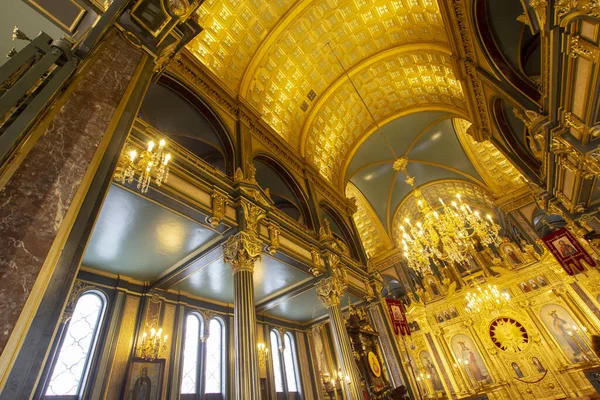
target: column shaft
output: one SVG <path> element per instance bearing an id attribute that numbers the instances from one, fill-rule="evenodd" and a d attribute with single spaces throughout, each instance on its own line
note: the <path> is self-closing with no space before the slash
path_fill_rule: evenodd
<path id="1" fill-rule="evenodd" d="M 236 395 L 236 400 L 260 400 L 260 390 L 258 370 L 258 363 L 256 351 L 256 319 L 254 299 L 253 276 L 253 272 L 243 270 L 234 273 L 234 329 L 235 351 L 235 373 Z"/>
<path id="2" fill-rule="evenodd" d="M 347 400 L 361 400 L 363 397 L 360 382 L 360 377 L 347 333 L 344 319 L 342 315 L 341 309 L 339 304 L 328 307 L 328 312 L 330 320 L 335 343 L 337 357 L 343 374 L 344 388 Z M 349 384 L 346 379 L 347 375 L 350 379 Z"/>

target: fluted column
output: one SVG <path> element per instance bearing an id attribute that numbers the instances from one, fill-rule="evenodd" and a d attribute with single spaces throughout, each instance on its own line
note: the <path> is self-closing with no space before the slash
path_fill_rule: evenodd
<path id="1" fill-rule="evenodd" d="M 343 290 L 344 284 L 340 277 L 329 277 L 317 282 L 316 289 L 320 301 L 324 304 L 328 312 L 334 339 L 337 358 L 343 375 L 343 387 L 345 399 L 350 400 L 359 400 L 363 399 L 362 391 L 360 383 L 360 377 L 347 333 L 340 305 L 340 299 L 343 295 Z M 346 377 L 350 377 L 350 382 L 347 381 Z"/>
<path id="2" fill-rule="evenodd" d="M 224 261 L 232 265 L 234 285 L 234 335 L 235 357 L 235 369 L 234 384 L 236 400 L 260 400 L 259 371 L 256 350 L 256 320 L 253 281 L 254 264 L 261 258 L 261 243 L 255 236 L 241 232 L 229 238 L 223 247 Z"/>

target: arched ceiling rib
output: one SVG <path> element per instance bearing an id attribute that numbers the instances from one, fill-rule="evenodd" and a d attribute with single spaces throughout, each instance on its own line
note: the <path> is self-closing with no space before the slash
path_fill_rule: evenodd
<path id="1" fill-rule="evenodd" d="M 257 109 L 268 124 L 293 146 L 301 148 L 300 134 L 304 129 L 305 120 L 317 103 L 326 108 L 329 102 L 319 102 L 319 97 L 327 93 L 329 87 L 344 74 L 334 54 L 338 56 L 345 69 L 351 70 L 362 63 L 387 51 L 409 44 L 447 44 L 447 38 L 437 2 L 433 0 L 300 0 L 295 2 L 283 0 L 270 1 L 206 0 L 198 11 L 199 21 L 205 30 L 189 45 L 190 50 L 235 93 L 245 99 Z M 404 73 L 399 63 L 394 71 L 393 61 L 376 66 L 392 77 Z M 386 91 L 374 101 L 394 103 L 395 98 L 385 99 Z M 313 110 L 318 115 L 321 110 Z"/>
<path id="2" fill-rule="evenodd" d="M 418 51 L 407 54 L 394 55 L 355 73 L 352 80 L 359 90 L 371 113 L 378 123 L 395 116 L 399 110 L 404 111 L 426 107 L 433 109 L 439 107 L 459 113 L 465 108 L 462 87 L 455 77 L 449 55 L 437 52 Z M 374 126 L 372 118 L 349 81 L 338 87 L 316 113 L 314 118 L 305 129 L 307 131 L 305 157 L 316 166 L 323 176 L 333 182 L 339 177 L 346 157 L 356 141 Z"/>

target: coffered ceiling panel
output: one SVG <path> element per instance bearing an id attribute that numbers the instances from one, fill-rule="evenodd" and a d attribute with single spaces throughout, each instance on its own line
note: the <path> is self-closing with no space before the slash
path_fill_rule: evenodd
<path id="1" fill-rule="evenodd" d="M 226 84 L 232 90 L 237 92 L 239 84 L 248 65 L 257 50 L 270 31 L 295 2 L 291 0 L 275 0 L 271 1 L 253 0 L 246 1 L 238 0 L 205 0 L 197 12 L 199 23 L 204 29 L 188 46 L 198 59 Z"/>
<path id="2" fill-rule="evenodd" d="M 342 64 L 345 69 L 350 69 L 372 56 L 403 44 L 419 42 L 445 42 L 446 38 L 441 16 L 434 0 L 326 0 L 310 2 L 297 17 L 290 21 L 286 27 L 278 32 L 266 54 L 258 54 L 247 73 L 241 88 L 241 95 L 246 98 L 255 106 L 270 125 L 292 144 L 296 144 L 297 138 L 289 136 L 301 130 L 307 114 L 312 106 L 334 81 L 343 74 Z"/>
<path id="3" fill-rule="evenodd" d="M 464 107 L 464 101 L 462 87 L 455 77 L 449 56 L 440 52 L 416 51 L 409 54 L 397 54 L 379 61 L 355 73 L 351 80 L 358 89 L 373 117 L 362 102 L 351 83 L 347 81 L 331 93 L 311 118 L 307 122 L 304 131 L 306 135 L 305 155 L 309 161 L 313 162 L 323 176 L 333 182 L 343 178 L 340 173 L 351 148 L 364 134 L 374 128 L 373 118 L 379 123 L 392 119 L 400 113 L 406 114 L 423 108 L 453 110 L 459 114 Z"/>

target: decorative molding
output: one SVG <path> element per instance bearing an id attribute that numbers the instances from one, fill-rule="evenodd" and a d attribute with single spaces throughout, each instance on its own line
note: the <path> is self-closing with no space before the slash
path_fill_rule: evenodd
<path id="1" fill-rule="evenodd" d="M 254 235 L 249 234 L 245 232 L 241 232 L 229 237 L 223 245 L 223 250 L 224 262 L 232 265 L 233 274 L 243 271 L 253 272 L 255 262 L 261 260 L 261 241 Z"/>
<path id="2" fill-rule="evenodd" d="M 340 305 L 340 299 L 344 294 L 344 290 L 347 284 L 341 280 L 337 277 L 332 276 L 327 278 L 320 280 L 315 286 L 316 291 L 319 299 L 324 305 L 327 308 Z"/>
<path id="3" fill-rule="evenodd" d="M 218 227 L 225 215 L 225 210 L 226 206 L 229 202 L 228 198 L 227 193 L 224 192 L 215 188 L 214 189 L 211 195 L 212 203 L 212 216 L 207 218 L 207 222 L 214 228 Z"/>
<path id="4" fill-rule="evenodd" d="M 246 224 L 246 231 L 253 235 L 258 233 L 258 222 L 266 216 L 265 210 L 260 207 L 256 205 L 252 202 L 243 198 L 240 201 L 244 215 Z"/>

